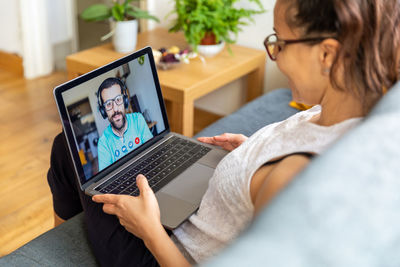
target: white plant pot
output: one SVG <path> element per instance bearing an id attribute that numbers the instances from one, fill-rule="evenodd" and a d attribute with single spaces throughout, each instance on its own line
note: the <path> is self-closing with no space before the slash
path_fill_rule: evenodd
<path id="1" fill-rule="evenodd" d="M 128 21 L 120 21 L 116 22 L 111 20 L 111 30 L 115 29 L 114 30 L 113 39 L 113 45 L 116 52 L 123 53 L 129 53 L 135 51 L 137 42 L 138 22 L 137 20 L 132 20 Z"/>
<path id="2" fill-rule="evenodd" d="M 225 45 L 225 43 L 221 41 L 219 44 L 213 45 L 198 45 L 197 48 L 199 54 L 205 57 L 213 57 L 222 51 Z"/>

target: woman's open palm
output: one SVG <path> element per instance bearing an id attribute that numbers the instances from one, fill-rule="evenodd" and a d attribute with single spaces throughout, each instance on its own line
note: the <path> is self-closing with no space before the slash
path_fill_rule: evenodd
<path id="1" fill-rule="evenodd" d="M 232 151 L 233 150 L 239 146 L 245 141 L 246 141 L 248 137 L 247 137 L 242 134 L 241 134 L 224 133 L 224 134 L 212 137 L 200 137 L 197 139 L 201 142 L 209 144 L 218 146 L 228 151 Z"/>

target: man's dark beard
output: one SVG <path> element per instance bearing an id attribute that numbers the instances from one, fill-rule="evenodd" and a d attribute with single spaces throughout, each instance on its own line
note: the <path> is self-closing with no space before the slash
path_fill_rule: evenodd
<path id="1" fill-rule="evenodd" d="M 123 122 L 121 127 L 117 127 L 115 123 L 113 122 L 115 121 L 110 120 L 110 122 L 113 128 L 117 130 L 118 131 L 119 131 L 125 127 L 126 121 L 125 115 L 121 112 L 117 112 L 113 114 L 112 118 L 114 118 L 114 116 L 118 115 L 122 115 L 122 120 Z"/>

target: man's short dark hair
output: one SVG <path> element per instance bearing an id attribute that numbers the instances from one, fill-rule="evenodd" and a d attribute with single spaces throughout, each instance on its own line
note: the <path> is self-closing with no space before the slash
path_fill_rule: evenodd
<path id="1" fill-rule="evenodd" d="M 102 105 L 104 104 L 101 94 L 101 92 L 105 89 L 109 88 L 116 84 L 118 84 L 119 85 L 121 90 L 121 94 L 125 94 L 124 90 L 125 86 L 122 80 L 118 78 L 112 77 L 111 77 L 104 80 L 99 87 L 98 92 L 99 104 Z"/>

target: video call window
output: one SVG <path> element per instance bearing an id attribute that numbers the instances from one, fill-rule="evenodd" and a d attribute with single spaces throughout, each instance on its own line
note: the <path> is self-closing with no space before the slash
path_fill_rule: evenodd
<path id="1" fill-rule="evenodd" d="M 165 126 L 162 115 L 151 69 L 147 56 L 143 56 L 138 60 L 134 60 L 118 68 L 99 76 L 63 93 L 63 97 L 72 127 L 79 156 L 86 179 L 90 178 L 114 162 L 122 158 L 161 132 L 165 130 Z"/>

